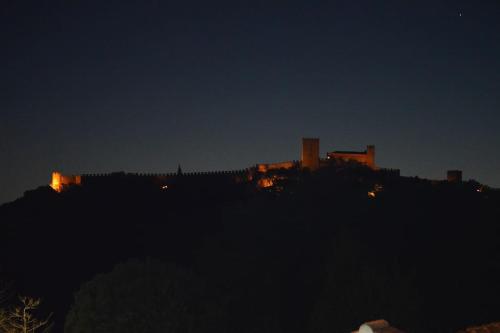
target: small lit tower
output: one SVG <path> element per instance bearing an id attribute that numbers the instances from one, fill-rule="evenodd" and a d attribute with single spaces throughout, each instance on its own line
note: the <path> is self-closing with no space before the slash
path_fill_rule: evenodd
<path id="1" fill-rule="evenodd" d="M 373 145 L 369 145 L 367 146 L 366 155 L 366 165 L 372 169 L 374 169 L 376 168 L 375 163 L 375 146 Z"/>
<path id="2" fill-rule="evenodd" d="M 461 183 L 462 181 L 462 171 L 460 170 L 448 170 L 447 173 L 447 178 L 448 182 L 453 183 Z"/>
<path id="3" fill-rule="evenodd" d="M 62 188 L 62 182 L 61 180 L 62 176 L 60 172 L 55 171 L 53 172 L 52 173 L 52 177 L 50 185 L 55 191 L 60 192 L 61 192 Z"/>

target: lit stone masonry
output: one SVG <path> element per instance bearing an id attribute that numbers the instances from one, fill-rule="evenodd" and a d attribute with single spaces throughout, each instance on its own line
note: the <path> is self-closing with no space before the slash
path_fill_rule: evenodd
<path id="1" fill-rule="evenodd" d="M 288 170 L 308 170 L 313 172 L 336 163 L 348 166 L 352 163 L 364 165 L 374 170 L 392 174 L 399 176 L 399 170 L 377 168 L 375 161 L 375 146 L 369 144 L 365 151 L 338 151 L 328 152 L 325 158 L 320 158 L 320 138 L 302 138 L 301 159 L 274 163 L 259 163 L 250 168 L 241 170 L 183 173 L 179 167 L 177 173 L 154 174 L 115 172 L 108 174 L 97 174 L 65 175 L 57 171 L 53 171 L 50 185 L 56 192 L 62 192 L 72 186 L 81 185 L 101 184 L 109 180 L 124 182 L 131 180 L 135 182 L 140 178 L 143 182 L 152 184 L 163 190 L 167 190 L 170 185 L 174 186 L 177 179 L 187 179 L 203 181 L 210 179 L 223 179 L 232 183 L 253 182 L 259 188 L 270 188 L 277 189 L 276 184 L 278 180 L 284 180 L 286 176 L 278 173 Z M 381 189 L 375 188 L 367 193 L 369 197 L 374 198 Z"/>
<path id="2" fill-rule="evenodd" d="M 50 185 L 55 191 L 60 192 L 64 190 L 67 187 L 71 185 L 81 185 L 81 176 L 79 175 L 63 175 L 59 172 L 55 171 L 52 173 L 52 177 Z"/>
<path id="3" fill-rule="evenodd" d="M 335 151 L 327 153 L 327 159 L 334 160 L 338 160 L 342 161 L 347 162 L 353 161 L 367 166 L 372 169 L 376 170 L 377 168 L 375 162 L 375 145 L 368 145 L 366 151 Z"/>
<path id="4" fill-rule="evenodd" d="M 312 171 L 318 170 L 320 161 L 319 154 L 319 138 L 302 138 L 302 151 L 301 156 L 302 168 L 306 168 Z"/>

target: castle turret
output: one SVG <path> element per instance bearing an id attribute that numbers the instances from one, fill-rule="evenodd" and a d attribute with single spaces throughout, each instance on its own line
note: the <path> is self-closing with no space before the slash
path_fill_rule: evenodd
<path id="1" fill-rule="evenodd" d="M 376 167 L 375 162 L 375 146 L 373 145 L 369 145 L 367 146 L 366 155 L 366 165 L 373 169 L 377 168 Z"/>
<path id="2" fill-rule="evenodd" d="M 448 182 L 453 183 L 458 183 L 462 182 L 462 171 L 460 170 L 448 170 L 447 173 L 447 178 Z"/>
<path id="3" fill-rule="evenodd" d="M 319 138 L 302 138 L 302 152 L 301 156 L 302 168 L 307 168 L 312 171 L 318 170 L 319 166 Z"/>
<path id="4" fill-rule="evenodd" d="M 73 175 L 69 176 L 61 174 L 60 172 L 55 171 L 53 172 L 52 173 L 52 177 L 50 185 L 55 191 L 60 192 L 64 190 L 66 186 L 67 187 L 71 185 L 81 185 L 81 176 L 79 175 Z"/>
<path id="5" fill-rule="evenodd" d="M 52 173 L 52 177 L 50 185 L 55 191 L 60 192 L 61 192 L 62 188 L 62 184 L 61 180 L 62 176 L 60 172 L 55 171 L 53 172 Z"/>

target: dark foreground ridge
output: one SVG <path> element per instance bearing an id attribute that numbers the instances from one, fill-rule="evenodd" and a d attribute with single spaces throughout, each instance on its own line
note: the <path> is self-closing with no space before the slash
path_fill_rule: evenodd
<path id="1" fill-rule="evenodd" d="M 149 326 L 142 332 L 159 332 L 158 327 L 179 326 L 179 333 L 189 326 L 192 332 L 352 332 L 362 323 L 382 318 L 406 332 L 450 332 L 499 320 L 500 294 L 500 249 L 498 245 L 500 213 L 500 193 L 473 181 L 463 182 L 434 181 L 404 177 L 359 163 L 335 161 L 312 172 L 307 168 L 269 169 L 251 181 L 225 182 L 216 177 L 173 177 L 177 180 L 166 187 L 150 186 L 126 174 L 117 174 L 113 181 L 70 187 L 59 193 L 47 186 L 26 192 L 24 197 L 0 207 L 0 219 L 3 238 L 0 251 L 2 280 L 11 282 L 11 289 L 17 293 L 42 297 L 45 310 L 54 312 L 55 332 L 74 332 L 124 321 L 128 312 L 136 325 L 146 318 L 138 304 L 147 304 L 156 310 L 148 313 L 158 326 Z M 163 281 L 173 281 L 174 292 L 161 293 Z M 98 307 L 105 303 L 107 311 Z"/>

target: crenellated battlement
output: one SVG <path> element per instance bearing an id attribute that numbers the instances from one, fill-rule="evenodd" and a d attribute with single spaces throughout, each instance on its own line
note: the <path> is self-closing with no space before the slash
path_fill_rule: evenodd
<path id="1" fill-rule="evenodd" d="M 71 186 L 80 185 L 95 185 L 111 183 L 132 181 L 136 183 L 154 184 L 162 188 L 175 182 L 184 181 L 193 181 L 211 179 L 227 180 L 231 182 L 237 183 L 251 180 L 254 172 L 254 168 L 247 168 L 247 169 L 215 171 L 208 171 L 180 173 L 132 173 L 126 172 L 94 173 L 75 175 L 64 175 L 59 172 L 53 172 L 50 186 L 59 193 Z"/>
<path id="2" fill-rule="evenodd" d="M 234 170 L 214 171 L 200 171 L 181 173 L 182 174 L 172 172 L 170 173 L 146 173 L 118 172 L 104 173 L 88 174 L 84 174 L 78 175 L 83 178 L 118 177 L 153 177 L 151 178 L 160 177 L 168 178 L 173 177 L 180 177 L 209 176 L 218 176 L 235 175 L 239 175 L 247 173 L 252 169 L 250 167 L 245 169 Z"/>
<path id="3" fill-rule="evenodd" d="M 70 186 L 80 185 L 118 184 L 129 181 L 135 184 L 149 184 L 163 188 L 167 188 L 174 183 L 203 181 L 209 181 L 212 179 L 232 183 L 250 182 L 255 180 L 257 184 L 263 183 L 259 180 L 266 178 L 266 174 L 273 173 L 282 170 L 301 170 L 306 169 L 313 171 L 330 165 L 332 161 L 341 162 L 348 162 L 353 161 L 365 165 L 374 170 L 378 170 L 375 164 L 375 146 L 369 145 L 365 151 L 335 151 L 327 153 L 325 158 L 320 158 L 319 153 L 319 138 L 302 138 L 302 144 L 301 159 L 281 162 L 269 163 L 261 163 L 257 164 L 253 167 L 236 170 L 198 171 L 183 173 L 179 166 L 178 172 L 160 173 L 133 173 L 129 172 L 93 173 L 77 175 L 64 175 L 59 172 L 53 172 L 50 186 L 59 193 Z"/>

